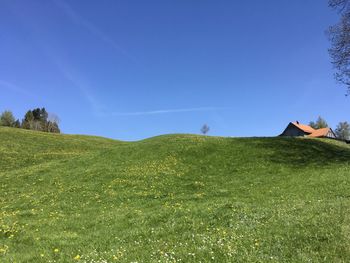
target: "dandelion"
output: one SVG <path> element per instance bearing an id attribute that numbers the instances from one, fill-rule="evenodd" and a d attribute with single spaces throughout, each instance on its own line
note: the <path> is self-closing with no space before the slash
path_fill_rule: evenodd
<path id="1" fill-rule="evenodd" d="M 75 256 L 74 259 L 75 260 L 80 260 L 81 258 L 81 256 L 79 254 Z"/>
<path id="2" fill-rule="evenodd" d="M 58 253 L 59 251 L 58 247 L 57 249 L 56 247 L 54 250 L 54 253 Z"/>
<path id="3" fill-rule="evenodd" d="M 257 239 L 255 239 L 255 246 L 259 246 L 259 243 Z"/>
<path id="4" fill-rule="evenodd" d="M 6 245 L 2 246 L 4 247 L 0 247 L 0 254 L 6 254 L 8 250 L 8 246 Z"/>

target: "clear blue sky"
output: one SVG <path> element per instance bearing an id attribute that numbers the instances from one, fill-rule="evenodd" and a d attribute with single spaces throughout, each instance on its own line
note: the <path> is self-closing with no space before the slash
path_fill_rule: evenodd
<path id="1" fill-rule="evenodd" d="M 349 120 L 350 98 L 344 97 L 345 89 L 335 82 L 327 50 L 329 43 L 325 33 L 326 28 L 337 21 L 337 14 L 327 6 L 327 0 L 210 1 L 188 0 L 107 1 L 39 0 L 28 1 L 1 0 L 0 7 L 0 111 L 11 109 L 17 118 L 22 118 L 27 109 L 44 106 L 50 112 L 56 113 L 61 119 L 60 127 L 64 133 L 97 135 L 124 140 L 135 140 L 166 133 L 198 133 L 204 122 L 210 126 L 210 135 L 234 136 L 273 136 L 279 134 L 290 121 L 308 122 L 322 115 L 333 128 L 340 121 Z"/>

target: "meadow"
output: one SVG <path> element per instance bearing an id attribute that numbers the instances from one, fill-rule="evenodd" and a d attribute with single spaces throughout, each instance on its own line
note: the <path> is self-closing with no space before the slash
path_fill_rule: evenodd
<path id="1" fill-rule="evenodd" d="M 330 140 L 298 138 L 230 138 L 180 134 L 159 136 L 136 142 L 126 142 L 91 136 L 53 134 L 10 128 L 0 127 L 0 262 L 208 262 L 350 262 L 350 147 L 343 143 Z"/>

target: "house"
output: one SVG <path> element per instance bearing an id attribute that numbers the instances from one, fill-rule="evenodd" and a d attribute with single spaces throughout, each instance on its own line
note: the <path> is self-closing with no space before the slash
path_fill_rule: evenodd
<path id="1" fill-rule="evenodd" d="M 337 138 L 334 132 L 331 128 L 326 127 L 328 128 L 315 129 L 307 125 L 301 124 L 297 121 L 295 122 L 290 122 L 286 128 L 280 136 L 294 136 L 292 137 L 299 136 L 303 136 L 317 138 L 330 138 L 335 139 Z"/>

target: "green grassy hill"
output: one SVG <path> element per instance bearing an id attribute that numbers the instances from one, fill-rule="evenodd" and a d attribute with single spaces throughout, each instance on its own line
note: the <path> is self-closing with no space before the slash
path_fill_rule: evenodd
<path id="1" fill-rule="evenodd" d="M 122 142 L 98 137 L 51 134 L 1 127 L 0 135 L 0 262 L 342 262 L 350 262 L 350 148 L 345 144 L 327 140 L 282 138 L 229 138 L 188 135 L 169 135 L 156 137 L 137 142 Z"/>

